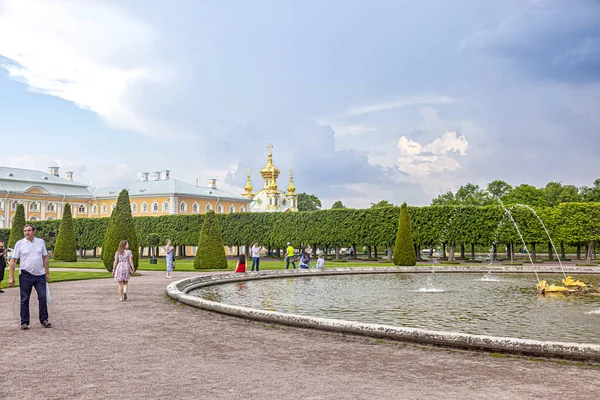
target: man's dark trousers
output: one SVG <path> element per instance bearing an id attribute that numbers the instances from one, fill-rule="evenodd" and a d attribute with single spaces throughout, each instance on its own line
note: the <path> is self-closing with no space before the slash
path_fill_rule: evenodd
<path id="1" fill-rule="evenodd" d="M 20 308 L 21 324 L 30 324 L 30 319 L 29 302 L 32 290 L 34 287 L 38 295 L 39 307 L 39 316 L 40 322 L 47 321 L 48 319 L 48 314 L 46 292 L 46 282 L 45 275 L 33 275 L 25 271 L 21 271 L 19 277 L 21 304 Z"/>

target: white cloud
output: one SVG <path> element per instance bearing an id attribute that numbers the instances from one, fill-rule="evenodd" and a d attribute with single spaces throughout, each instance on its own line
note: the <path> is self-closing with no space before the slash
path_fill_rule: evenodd
<path id="1" fill-rule="evenodd" d="M 0 54 L 11 62 L 2 65 L 12 78 L 24 82 L 34 91 L 61 98 L 100 115 L 110 126 L 149 135 L 158 135 L 162 127 L 132 106 L 131 90 L 144 84 L 168 81 L 168 75 L 164 70 L 153 65 L 151 53 L 156 51 L 156 35 L 152 27 L 136 19 L 113 3 L 84 0 L 45 1 L 41 0 L 3 0 L 0 9 Z"/>
<path id="2" fill-rule="evenodd" d="M 465 156 L 468 148 L 468 142 L 464 135 L 458 136 L 456 131 L 446 131 L 441 138 L 436 138 L 433 142 L 423 145 L 418 142 L 410 140 L 403 136 L 398 140 L 397 146 L 400 151 L 401 156 L 397 161 L 397 169 L 404 174 L 398 176 L 398 180 L 403 180 L 421 186 L 423 190 L 429 193 L 438 193 L 441 190 L 454 188 L 453 182 L 445 177 L 443 178 L 441 174 L 447 172 L 454 172 L 461 168 L 461 164 L 456 159 L 452 157 L 450 153 L 458 152 L 461 156 Z"/>
<path id="3" fill-rule="evenodd" d="M 423 95 L 419 95 L 403 98 L 396 100 L 366 105 L 356 106 L 348 108 L 343 114 L 343 117 L 350 117 L 364 114 L 397 109 L 416 105 L 435 104 L 449 104 L 456 103 L 457 100 L 446 95 L 434 94 L 425 94 Z"/>

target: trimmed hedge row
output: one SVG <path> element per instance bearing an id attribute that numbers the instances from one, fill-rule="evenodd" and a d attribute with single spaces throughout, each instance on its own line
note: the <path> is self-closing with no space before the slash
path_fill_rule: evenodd
<path id="1" fill-rule="evenodd" d="M 394 246 L 399 218 L 399 207 L 392 206 L 368 209 L 339 209 L 291 213 L 240 213 L 216 215 L 219 221 L 224 244 L 232 246 L 250 244 L 256 240 L 262 245 L 283 248 L 289 240 L 295 247 L 308 243 L 326 247 L 358 245 Z M 498 206 L 428 206 L 424 207 L 408 207 L 414 243 L 421 245 L 436 245 L 442 243 L 488 245 L 493 242 L 504 244 L 511 243 L 521 244 L 521 239 L 502 207 Z M 600 203 L 564 203 L 556 207 L 535 209 L 554 241 L 569 244 L 586 243 L 600 240 Z M 163 244 L 169 238 L 174 245 L 198 245 L 198 236 L 206 214 L 151 217 L 134 217 L 133 220 L 140 246 L 148 247 L 151 232 L 158 234 Z M 73 221 L 79 248 L 90 249 L 102 246 L 109 218 L 90 219 L 76 217 Z M 511 211 L 525 242 L 544 244 L 548 242 L 548 238 L 540 222 L 530 210 L 522 207 L 515 207 Z M 38 235 L 51 243 L 58 231 L 59 221 L 34 221 Z M 6 230 L 0 230 L 0 237 L 7 237 Z"/>

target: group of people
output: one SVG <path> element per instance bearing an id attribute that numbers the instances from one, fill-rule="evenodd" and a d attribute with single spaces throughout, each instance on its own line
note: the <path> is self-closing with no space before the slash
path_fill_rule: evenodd
<path id="1" fill-rule="evenodd" d="M 296 256 L 294 248 L 289 241 L 286 245 L 286 269 L 289 269 L 290 263 L 295 270 L 296 266 L 296 258 L 298 262 L 298 268 L 302 269 L 306 269 L 310 268 L 311 258 L 311 249 L 309 245 L 300 253 L 298 257 Z M 254 241 L 251 251 L 252 259 L 251 272 L 259 271 L 260 259 L 260 253 L 263 248 L 257 244 L 259 243 Z M 246 266 L 246 257 L 244 254 L 240 254 L 236 265 L 235 272 L 238 273 L 245 273 L 247 269 Z M 323 254 L 320 254 L 313 268 L 324 269 L 325 261 Z"/>
<path id="2" fill-rule="evenodd" d="M 27 223 L 24 227 L 24 237 L 15 244 L 14 249 L 4 248 L 4 242 L 0 240 L 0 283 L 3 279 L 6 263 L 5 256 L 8 251 L 12 251 L 9 266 L 9 287 L 15 287 L 15 272 L 17 260 L 20 260 L 19 278 L 20 282 L 20 326 L 23 331 L 29 329 L 30 319 L 29 302 L 33 288 L 37 291 L 39 306 L 39 320 L 42 326 L 49 329 L 53 325 L 49 322 L 47 301 L 48 297 L 47 284 L 50 280 L 49 271 L 48 253 L 44 240 L 35 237 L 35 227 Z M 112 274 L 116 282 L 120 301 L 127 301 L 127 295 L 128 283 L 131 275 L 135 270 L 132 251 L 127 240 L 122 240 L 119 245 L 114 257 Z M 175 248 L 168 239 L 165 248 L 167 278 L 172 278 L 171 273 L 173 269 L 174 253 Z M 251 271 L 259 271 L 261 246 L 255 241 L 251 249 L 252 261 Z M 299 268 L 304 269 L 310 268 L 311 249 L 309 245 L 300 254 L 298 258 Z M 295 250 L 288 241 L 286 251 L 286 270 L 292 263 L 292 268 L 296 269 L 296 259 Z M 246 272 L 246 260 L 245 255 L 241 253 L 236 266 L 235 272 Z M 321 253 L 313 268 L 323 269 L 325 261 Z"/>

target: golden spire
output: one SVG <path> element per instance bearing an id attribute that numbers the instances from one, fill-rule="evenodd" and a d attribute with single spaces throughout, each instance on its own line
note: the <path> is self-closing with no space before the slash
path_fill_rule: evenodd
<path id="1" fill-rule="evenodd" d="M 293 182 L 293 171 L 294 170 L 290 169 L 290 179 L 289 184 L 287 190 L 288 194 L 295 194 L 296 189 Z"/>
<path id="2" fill-rule="evenodd" d="M 275 181 L 279 175 L 280 170 L 275 167 L 273 163 L 273 157 L 272 150 L 273 146 L 270 142 L 267 148 L 269 149 L 267 165 L 264 168 L 260 170 L 261 175 L 265 180 L 265 187 L 269 187 L 271 185 L 271 181 Z"/>
<path id="3" fill-rule="evenodd" d="M 251 185 L 250 178 L 250 168 L 248 168 L 247 171 L 247 182 L 245 186 L 244 185 L 245 193 L 243 194 L 245 197 L 252 198 L 253 194 L 252 192 L 253 190 L 253 186 Z"/>

